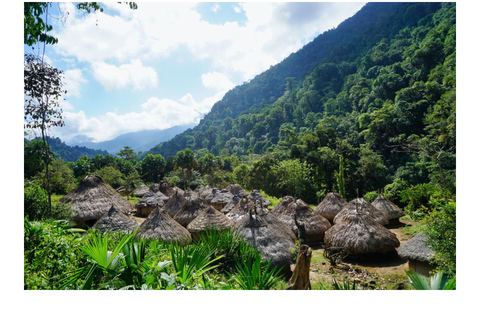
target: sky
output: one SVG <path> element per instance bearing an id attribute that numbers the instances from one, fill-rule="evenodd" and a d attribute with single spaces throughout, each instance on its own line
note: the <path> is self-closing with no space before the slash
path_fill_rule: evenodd
<path id="1" fill-rule="evenodd" d="M 143 130 L 166 129 L 176 125 L 196 124 L 227 91 L 253 78 L 301 48 L 320 34 L 334 27 L 357 12 L 365 3 L 287 2 L 265 3 L 250 2 L 152 3 L 137 2 L 138 10 L 132 10 L 124 3 L 99 3 L 105 11 L 87 14 L 76 9 L 72 3 L 54 3 L 49 10 L 49 21 L 53 26 L 52 35 L 58 38 L 58 44 L 46 46 L 45 61 L 64 71 L 66 94 L 61 102 L 66 125 L 61 128 L 52 128 L 50 134 L 68 142 L 87 140 L 98 142 L 112 139 L 121 134 Z M 25 52 L 42 52 L 43 45 L 32 48 L 25 46 Z"/>

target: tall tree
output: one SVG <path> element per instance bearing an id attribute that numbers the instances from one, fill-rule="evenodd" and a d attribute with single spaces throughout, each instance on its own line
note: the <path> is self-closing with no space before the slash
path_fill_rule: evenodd
<path id="1" fill-rule="evenodd" d="M 49 127 L 64 126 L 62 111 L 59 105 L 59 100 L 62 94 L 67 92 L 62 89 L 63 85 L 63 72 L 44 62 L 37 56 L 30 54 L 26 54 L 24 65 L 24 118 L 25 122 L 24 127 L 31 129 L 40 129 L 44 146 L 44 150 L 46 174 L 46 188 L 48 193 L 49 203 L 49 209 L 51 214 L 51 196 L 49 170 L 50 154 L 48 144 L 46 140 L 46 134 Z"/>

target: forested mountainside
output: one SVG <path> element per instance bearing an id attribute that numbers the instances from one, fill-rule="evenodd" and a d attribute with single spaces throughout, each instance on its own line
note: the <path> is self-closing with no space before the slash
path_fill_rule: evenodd
<path id="1" fill-rule="evenodd" d="M 203 153 L 208 152 L 224 157 L 233 155 L 244 161 L 263 157 L 254 163 L 249 174 L 256 187 L 270 194 L 278 194 L 278 177 L 273 177 L 269 169 L 285 160 L 298 160 L 308 166 L 313 174 L 312 186 L 305 186 L 305 190 L 329 190 L 338 184 L 339 174 L 344 177 L 348 197 L 381 188 L 390 183 L 403 184 L 400 188 L 421 183 L 436 182 L 453 191 L 455 182 L 455 166 L 456 10 L 455 3 L 371 3 L 336 28 L 321 35 L 305 47 L 251 81 L 230 91 L 197 126 L 154 148 L 149 152 L 170 156 L 185 148 Z"/>
<path id="2" fill-rule="evenodd" d="M 61 158 L 66 162 L 75 162 L 80 158 L 84 156 L 93 157 L 98 154 L 104 156 L 108 154 L 108 152 L 104 150 L 96 149 L 91 149 L 86 147 L 80 146 L 68 146 L 58 138 L 47 137 L 47 141 L 51 150 L 57 158 Z M 41 142 L 40 138 L 31 140 Z M 26 143 L 32 142 L 26 140 Z"/>

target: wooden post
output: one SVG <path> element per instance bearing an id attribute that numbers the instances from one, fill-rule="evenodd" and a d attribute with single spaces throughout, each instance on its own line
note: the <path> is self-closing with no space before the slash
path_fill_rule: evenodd
<path id="1" fill-rule="evenodd" d="M 311 286 L 309 278 L 310 265 L 312 254 L 311 248 L 307 245 L 301 245 L 297 256 L 296 263 L 292 276 L 289 281 L 289 286 L 286 290 L 307 290 L 311 289 Z"/>

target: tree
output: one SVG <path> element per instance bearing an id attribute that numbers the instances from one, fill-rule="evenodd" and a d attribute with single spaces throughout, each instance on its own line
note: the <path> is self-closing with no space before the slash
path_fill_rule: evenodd
<path id="1" fill-rule="evenodd" d="M 52 44 L 58 43 L 58 39 L 48 34 L 46 34 L 54 28 L 48 24 L 48 9 L 52 6 L 52 2 L 24 2 L 24 44 L 31 46 L 39 42 L 46 44 Z M 97 2 L 82 2 L 76 4 L 77 9 L 84 11 L 88 13 L 97 11 L 103 12 L 103 8 L 99 6 Z M 132 10 L 137 9 L 137 4 L 134 2 L 128 2 L 128 4 Z"/>
<path id="2" fill-rule="evenodd" d="M 144 159 L 140 163 L 140 168 L 141 174 L 145 182 L 159 182 L 163 177 L 165 173 L 166 163 L 165 159 L 161 155 L 157 155 L 147 154 Z"/>
<path id="3" fill-rule="evenodd" d="M 289 194 L 299 198 L 304 195 L 311 183 L 311 171 L 309 167 L 306 162 L 302 162 L 298 159 L 289 160 L 285 160 L 279 163 L 274 169 L 275 174 L 278 178 L 277 184 L 279 188 L 283 188 Z"/>
<path id="4" fill-rule="evenodd" d="M 131 161 L 136 159 L 137 158 L 137 154 L 134 152 L 132 148 L 128 146 L 124 146 L 124 148 L 120 150 L 117 154 L 122 159 Z"/>
<path id="5" fill-rule="evenodd" d="M 37 57 L 31 54 L 26 54 L 24 65 L 24 117 L 25 123 L 23 127 L 33 129 L 40 129 L 44 146 L 47 191 L 49 200 L 49 207 L 51 212 L 51 196 L 49 170 L 50 153 L 46 139 L 46 132 L 49 127 L 64 126 L 62 111 L 59 105 L 59 100 L 62 94 L 67 92 L 62 90 L 63 84 L 63 72 L 44 62 Z"/>
<path id="6" fill-rule="evenodd" d="M 189 182 L 193 173 L 193 169 L 197 167 L 197 163 L 195 159 L 195 156 L 192 150 L 188 148 L 187 148 L 182 151 L 177 152 L 177 153 L 174 160 L 176 168 L 180 168 L 182 171 L 182 177 L 183 175 L 185 190 L 189 184 Z M 186 174 L 186 180 L 185 177 L 185 172 Z"/>

